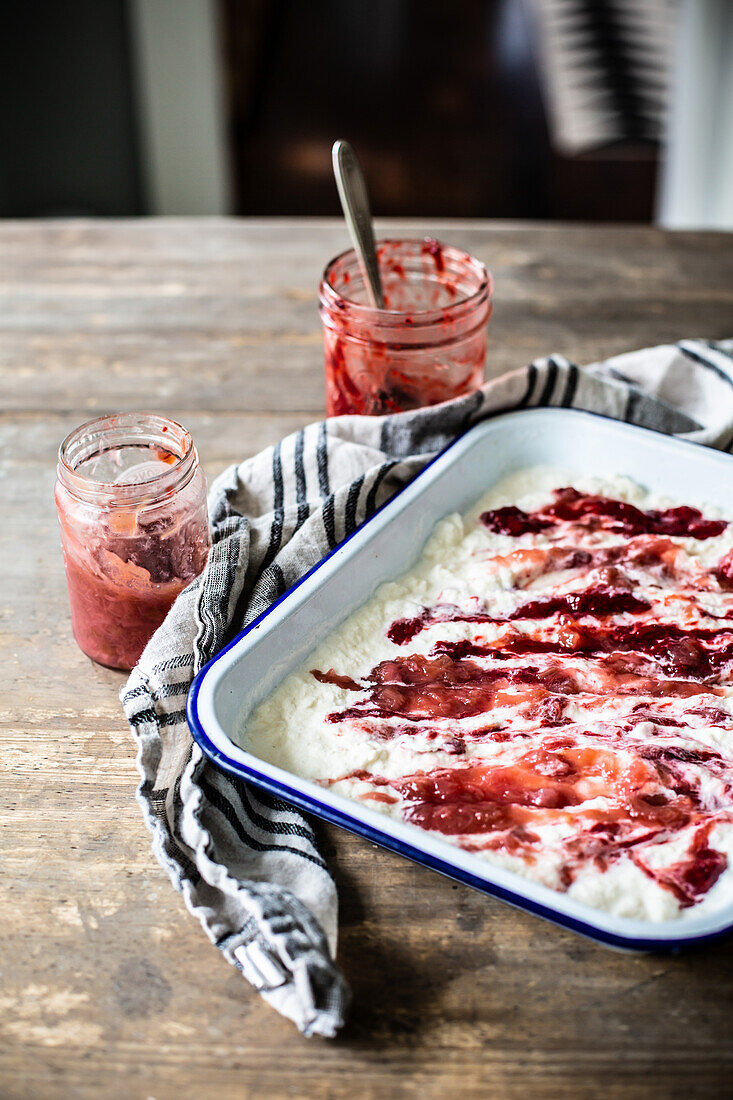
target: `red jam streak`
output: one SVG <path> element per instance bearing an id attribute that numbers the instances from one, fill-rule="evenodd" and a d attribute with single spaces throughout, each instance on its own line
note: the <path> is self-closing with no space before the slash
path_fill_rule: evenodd
<path id="1" fill-rule="evenodd" d="M 469 642 L 437 642 L 433 649 L 433 653 L 447 653 L 455 657 L 471 655 L 499 658 L 532 654 L 577 654 L 598 656 L 604 654 L 631 652 L 650 658 L 665 672 L 675 676 L 704 680 L 728 671 L 733 663 L 733 629 L 684 629 L 672 623 L 636 623 L 625 626 L 594 626 L 566 620 L 552 638 L 517 633 L 506 636 L 492 646 L 479 646 Z"/>
<path id="2" fill-rule="evenodd" d="M 496 707 L 511 704 L 525 704 L 526 717 L 546 718 L 545 710 L 551 706 L 549 714 L 553 725 L 561 716 L 560 703 L 548 700 L 549 695 L 565 699 L 585 692 L 601 697 L 645 694 L 661 698 L 688 698 L 707 693 L 708 688 L 689 679 L 662 679 L 655 675 L 642 675 L 626 670 L 595 670 L 592 679 L 586 674 L 560 664 L 485 667 L 468 660 L 453 660 L 447 653 L 431 658 L 416 654 L 383 662 L 374 668 L 367 678 L 367 696 L 347 709 L 328 715 L 327 722 L 338 723 L 348 718 L 369 717 L 400 717 L 409 721 L 437 718 L 464 719 L 488 712 Z"/>
<path id="3" fill-rule="evenodd" d="M 374 741 L 413 738 L 419 751 L 443 753 L 441 766 L 393 779 L 362 770 L 343 777 L 369 785 L 362 797 L 395 805 L 406 822 L 449 837 L 465 850 L 507 852 L 530 864 L 549 851 L 563 890 L 588 866 L 601 873 L 619 860 L 628 860 L 685 908 L 700 902 L 727 869 L 727 857 L 710 842 L 716 824 L 733 825 L 733 759 L 699 741 L 699 731 L 710 726 L 733 731 L 733 715 L 717 704 L 733 673 L 733 627 L 714 624 L 733 617 L 733 555 L 728 555 L 708 572 L 670 539 L 720 536 L 728 525 L 687 507 L 645 512 L 623 502 L 562 489 L 549 506 L 529 514 L 512 507 L 484 513 L 480 521 L 490 529 L 516 538 L 566 524 L 562 546 L 542 546 L 487 560 L 487 568 L 511 566 L 515 588 L 548 573 L 574 571 L 573 584 L 590 574 L 584 588 L 558 592 L 552 585 L 505 617 L 495 616 L 475 598 L 465 607 L 441 603 L 390 624 L 386 635 L 398 648 L 406 647 L 421 631 L 445 623 L 466 623 L 468 636 L 458 640 L 437 638 L 428 653 L 397 652 L 357 680 L 332 669 L 312 672 L 319 681 L 356 693 L 353 704 L 326 717 L 344 736 L 365 735 Z M 662 866 L 657 846 L 678 835 L 684 839 L 682 856 Z M 691 596 L 715 590 L 726 613 L 712 615 Z M 598 529 L 622 536 L 618 545 L 598 547 L 592 537 Z M 491 761 L 468 756 L 468 745 L 492 742 Z M 543 827 L 563 824 L 560 840 L 542 841 Z M 580 720 L 568 715 L 570 705 L 579 707 Z M 669 622 L 668 599 L 678 618 Z"/>
<path id="4" fill-rule="evenodd" d="M 467 849 L 503 850 L 530 858 L 542 841 L 533 828 L 556 822 L 562 816 L 575 822 L 578 832 L 564 843 L 566 861 L 561 872 L 564 887 L 570 886 L 584 862 L 592 862 L 600 872 L 626 852 L 646 875 L 673 893 L 682 908 L 691 906 L 709 890 L 728 866 L 727 855 L 708 846 L 708 836 L 716 821 L 705 821 L 694 831 L 687 858 L 666 867 L 652 868 L 637 849 L 695 825 L 702 819 L 697 792 L 675 782 L 674 772 L 639 759 L 623 764 L 615 753 L 549 740 L 506 767 L 460 766 L 388 780 L 362 770 L 346 776 L 393 789 L 405 805 L 404 819 L 426 830 L 464 839 L 479 835 L 488 839 L 482 844 L 463 843 Z M 609 800 L 604 807 L 584 808 L 582 804 L 599 795 Z M 370 796 L 384 802 L 397 801 L 382 790 Z"/>
<path id="5" fill-rule="evenodd" d="M 403 645 L 410 641 L 422 630 L 436 624 L 450 622 L 470 622 L 485 623 L 524 619 L 541 620 L 561 612 L 578 616 L 607 616 L 625 612 L 636 613 L 649 610 L 651 604 L 635 597 L 627 591 L 618 591 L 599 585 L 581 591 L 537 601 L 531 601 L 515 610 L 504 620 L 482 612 L 468 612 L 453 605 L 437 605 L 432 608 L 424 608 L 420 614 L 412 618 L 396 620 L 388 629 L 387 637 L 397 645 Z"/>
<path id="6" fill-rule="evenodd" d="M 725 591 L 729 591 L 733 590 L 733 551 L 731 551 L 719 562 L 713 573 L 721 589 Z"/>
<path id="7" fill-rule="evenodd" d="M 537 533 L 562 523 L 574 523 L 593 529 L 601 529 L 629 536 L 641 534 L 655 534 L 705 539 L 720 535 L 728 525 L 726 521 L 705 519 L 698 509 L 682 506 L 661 511 L 651 510 L 645 512 L 626 502 L 582 493 L 571 487 L 554 490 L 555 503 L 528 514 L 513 506 L 487 511 L 480 516 L 481 522 L 491 531 L 516 537 L 529 532 Z"/>
<path id="8" fill-rule="evenodd" d="M 434 262 L 436 271 L 440 273 L 444 271 L 445 265 L 443 253 L 443 245 L 438 241 L 432 238 L 426 237 L 422 245 L 422 254 L 431 256 Z"/>
<path id="9" fill-rule="evenodd" d="M 634 861 L 646 874 L 675 895 L 681 907 L 686 908 L 691 906 L 708 892 L 727 868 L 728 862 L 725 854 L 709 847 L 708 838 L 713 822 L 708 822 L 696 832 L 690 848 L 690 857 L 663 869 L 653 869 L 645 863 L 639 854 L 635 854 Z"/>
<path id="10" fill-rule="evenodd" d="M 325 684 L 330 684 L 348 690 L 354 690 L 359 691 L 364 686 L 348 676 L 338 674 L 332 668 L 324 672 L 314 669 L 310 672 L 318 682 Z"/>

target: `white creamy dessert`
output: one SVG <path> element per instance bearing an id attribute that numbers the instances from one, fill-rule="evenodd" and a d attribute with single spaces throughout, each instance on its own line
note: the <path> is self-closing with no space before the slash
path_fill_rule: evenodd
<path id="1" fill-rule="evenodd" d="M 253 754 L 574 898 L 618 915 L 659 921 L 716 908 L 731 897 L 733 840 L 733 530 L 713 508 L 701 513 L 652 496 L 628 480 L 603 481 L 535 467 L 495 486 L 467 516 L 451 515 L 438 524 L 415 570 L 382 587 L 249 717 L 240 742 Z"/>

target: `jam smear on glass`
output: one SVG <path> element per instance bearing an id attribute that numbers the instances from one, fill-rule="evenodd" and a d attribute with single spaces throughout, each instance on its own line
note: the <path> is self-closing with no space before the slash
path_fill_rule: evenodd
<path id="1" fill-rule="evenodd" d="M 487 343 L 487 327 L 491 312 L 492 279 L 482 264 L 468 254 L 429 238 L 422 240 L 383 240 L 378 243 L 377 253 L 386 307 L 380 311 L 370 306 L 362 274 L 353 250 L 336 257 L 327 267 L 320 286 L 320 314 L 323 324 L 327 415 L 357 414 L 378 415 L 436 404 L 479 388 L 483 380 Z"/>
<path id="2" fill-rule="evenodd" d="M 209 547 L 205 482 L 190 435 L 179 424 L 151 414 L 123 414 L 91 421 L 66 438 L 60 449 L 56 498 L 67 579 L 73 632 L 81 649 L 95 661 L 113 668 L 132 669 L 154 631 L 159 627 L 177 596 L 204 569 Z"/>

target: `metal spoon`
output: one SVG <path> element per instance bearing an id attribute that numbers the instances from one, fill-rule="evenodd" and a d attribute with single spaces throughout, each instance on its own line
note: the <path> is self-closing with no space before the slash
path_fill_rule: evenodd
<path id="1" fill-rule="evenodd" d="M 385 305 L 372 225 L 367 187 L 360 164 L 354 149 L 347 141 L 339 140 L 334 143 L 332 150 L 333 170 L 345 219 L 363 274 L 370 302 L 373 308 L 384 309 Z"/>

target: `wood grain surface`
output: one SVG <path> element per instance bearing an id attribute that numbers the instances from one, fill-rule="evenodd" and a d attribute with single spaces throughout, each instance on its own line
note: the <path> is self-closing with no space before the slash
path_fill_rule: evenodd
<path id="1" fill-rule="evenodd" d="M 324 262 L 348 244 L 341 224 L 313 221 L 152 220 L 131 222 L 2 223 L 0 229 L 0 647 L 4 677 L 0 714 L 2 860 L 1 875 L 0 1096 L 7 1098 L 217 1098 L 508 1098 L 703 1098 L 730 1095 L 733 946 L 727 941 L 676 957 L 617 954 L 459 886 L 335 829 L 321 829 L 323 844 L 341 887 L 340 960 L 355 994 L 354 1014 L 342 1036 L 334 1041 L 306 1040 L 265 1005 L 207 941 L 153 858 L 135 797 L 134 747 L 117 700 L 123 676 L 94 666 L 77 650 L 71 635 L 52 495 L 56 447 L 67 431 L 88 417 L 109 411 L 144 408 L 169 413 L 190 427 L 209 475 L 323 413 L 322 363 L 316 289 Z M 381 226 L 392 234 L 429 232 L 473 251 L 490 266 L 497 282 L 488 367 L 493 374 L 554 350 L 582 363 L 638 346 L 698 335 L 714 338 L 733 334 L 733 239 L 725 235 L 665 233 L 654 229 L 432 222 Z"/>

